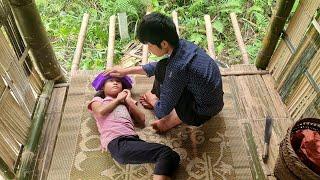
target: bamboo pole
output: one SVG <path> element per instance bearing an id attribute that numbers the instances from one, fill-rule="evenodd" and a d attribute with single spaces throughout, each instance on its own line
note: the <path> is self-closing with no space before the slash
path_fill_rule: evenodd
<path id="1" fill-rule="evenodd" d="M 178 15 L 176 11 L 173 11 L 172 14 L 173 21 L 176 27 L 176 29 L 178 36 L 180 36 L 179 27 L 178 19 Z"/>
<path id="2" fill-rule="evenodd" d="M 0 158 L 0 169 L 7 180 L 8 179 L 14 179 L 15 177 L 14 173 L 10 171 L 10 169 L 7 165 L 3 160 L 3 159 Z"/>
<path id="3" fill-rule="evenodd" d="M 106 69 L 109 68 L 111 68 L 113 66 L 114 50 L 115 33 L 115 29 L 116 17 L 115 15 L 112 15 L 109 20 L 109 38 L 108 43 L 107 60 Z"/>
<path id="4" fill-rule="evenodd" d="M 17 175 L 18 179 L 29 179 L 32 174 L 33 167 L 35 154 L 41 134 L 43 123 L 44 123 L 45 115 L 50 99 L 53 90 L 54 82 L 55 81 L 48 81 L 45 85 L 42 92 L 40 96 L 32 118 L 32 124 L 28 139 L 23 151 L 21 159 L 21 165 Z"/>
<path id="5" fill-rule="evenodd" d="M 36 64 L 44 78 L 48 80 L 54 80 L 60 82 L 64 82 L 66 80 L 60 67 L 46 32 L 41 20 L 40 15 L 38 11 L 34 1 L 30 0 L 9 0 L 9 2 L 22 35 L 27 44 L 31 49 L 31 53 L 33 56 Z"/>
<path id="6" fill-rule="evenodd" d="M 245 48 L 245 44 L 244 44 L 243 40 L 239 26 L 236 15 L 235 13 L 231 13 L 230 15 L 232 23 L 233 28 L 235 32 L 236 38 L 241 52 L 243 59 L 243 64 L 249 64 L 249 59 L 248 54 Z"/>
<path id="7" fill-rule="evenodd" d="M 211 57 L 211 58 L 216 59 L 216 55 L 214 49 L 214 43 L 213 38 L 212 27 L 211 20 L 209 15 L 204 15 L 205 25 L 206 29 L 206 33 L 208 46 L 208 50 L 209 54 Z"/>
<path id="8" fill-rule="evenodd" d="M 73 59 L 71 70 L 71 75 L 72 77 L 79 68 L 79 65 L 83 49 L 83 47 L 86 35 L 89 19 L 89 14 L 87 13 L 86 12 L 83 16 L 82 24 L 81 25 L 80 32 L 78 38 L 77 45 Z"/>
<path id="9" fill-rule="evenodd" d="M 290 13 L 292 8 L 295 1 L 293 0 L 279 0 L 277 5 L 277 9 L 275 14 L 273 14 L 271 21 L 268 27 L 267 33 L 264 38 L 263 41 L 263 45 L 262 49 L 259 53 L 255 63 L 257 68 L 265 69 L 268 65 L 272 55 L 275 49 L 286 21 Z"/>

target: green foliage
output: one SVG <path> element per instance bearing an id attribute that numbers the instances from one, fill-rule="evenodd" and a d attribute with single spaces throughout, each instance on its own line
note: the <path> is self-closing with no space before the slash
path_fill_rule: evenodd
<path id="1" fill-rule="evenodd" d="M 68 70 L 70 70 L 73 56 L 75 49 L 81 24 L 83 15 L 85 12 L 90 14 L 88 29 L 84 46 L 81 63 L 81 69 L 104 69 L 106 58 L 106 52 L 108 40 L 109 17 L 120 12 L 126 12 L 128 16 L 128 21 L 130 34 L 133 34 L 135 24 L 145 13 L 145 9 L 148 4 L 148 0 L 135 1 L 137 0 L 90 0 L 86 1 L 76 0 L 71 1 L 59 0 L 36 0 L 36 2 L 46 29 L 48 33 L 60 64 Z M 123 45 L 129 41 L 121 42 L 118 34 L 116 34 L 115 51 L 115 65 L 119 62 Z"/>
<path id="2" fill-rule="evenodd" d="M 210 14 L 212 22 L 215 48 L 218 58 L 230 64 L 239 63 L 242 58 L 236 41 L 229 14 L 234 11 L 237 15 L 241 30 L 251 62 L 255 59 L 261 47 L 261 42 L 267 28 L 273 4 L 275 6 L 275 0 L 174 0 L 89 0 L 85 1 L 77 0 L 36 0 L 39 9 L 47 31 L 49 32 L 50 38 L 58 58 L 61 64 L 68 69 L 70 69 L 73 55 L 82 19 L 82 15 L 86 12 L 90 14 L 89 25 L 82 58 L 81 65 L 81 69 L 103 69 L 106 61 L 106 53 L 108 38 L 109 17 L 120 12 L 126 12 L 128 16 L 129 31 L 131 38 L 125 41 L 120 41 L 119 35 L 116 36 L 115 49 L 115 63 L 120 62 L 122 46 L 134 39 L 134 31 L 135 27 L 145 13 L 147 8 L 166 14 L 171 17 L 171 11 L 176 10 L 179 16 L 180 36 L 194 42 L 203 48 L 207 48 L 205 25 L 203 15 Z M 151 57 L 156 60 L 159 58 Z"/>

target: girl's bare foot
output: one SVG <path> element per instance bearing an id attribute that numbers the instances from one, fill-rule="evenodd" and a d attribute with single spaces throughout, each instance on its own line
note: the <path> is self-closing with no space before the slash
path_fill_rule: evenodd
<path id="1" fill-rule="evenodd" d="M 154 130 L 158 133 L 164 133 L 173 128 L 181 124 L 182 122 L 177 115 L 174 109 L 169 115 L 161 119 L 154 121 L 151 125 Z"/>

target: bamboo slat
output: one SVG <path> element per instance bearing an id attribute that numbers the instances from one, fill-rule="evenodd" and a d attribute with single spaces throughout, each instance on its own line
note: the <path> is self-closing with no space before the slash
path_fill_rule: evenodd
<path id="1" fill-rule="evenodd" d="M 241 33 L 239 25 L 237 19 L 237 17 L 235 13 L 231 13 L 230 15 L 232 23 L 233 28 L 235 32 L 236 37 L 240 50 L 240 51 L 242 55 L 243 60 L 243 64 L 249 64 L 249 59 L 248 54 L 246 50 L 245 46 Z"/>
<path id="2" fill-rule="evenodd" d="M 109 21 L 109 37 L 108 44 L 107 59 L 106 68 L 109 68 L 113 66 L 114 50 L 115 33 L 115 27 L 116 19 L 115 15 L 111 15 L 113 16 L 110 16 Z"/>
<path id="3" fill-rule="evenodd" d="M 6 139 L 0 131 L 0 156 L 6 164 L 10 169 L 13 173 L 15 161 L 17 158 L 17 154 L 14 153 L 6 141 Z"/>
<path id="4" fill-rule="evenodd" d="M 78 38 L 77 45 L 73 59 L 72 63 L 71 72 L 71 77 L 79 68 L 79 66 L 81 58 L 83 47 L 86 35 L 89 19 L 89 14 L 87 13 L 86 12 L 83 16 L 83 18 L 79 34 Z"/>
<path id="5" fill-rule="evenodd" d="M 4 126 L 10 133 L 19 143 L 23 144 L 26 142 L 27 136 L 31 123 L 29 117 L 26 115 L 10 92 L 11 91 L 7 88 L 1 98 L 0 103 L 0 117 L 2 122 Z"/>
<path id="6" fill-rule="evenodd" d="M 320 1 L 309 0 L 305 0 L 303 1 L 299 1 L 299 5 L 296 11 L 293 16 L 289 22 L 286 32 L 287 35 L 294 47 L 298 47 L 298 46 L 300 42 L 303 38 L 312 19 L 317 9 L 320 5 Z M 291 53 L 289 49 L 284 41 L 285 40 L 281 40 L 279 44 L 270 61 L 268 68 L 272 73 L 273 71 L 273 77 L 274 77 L 276 81 L 280 80 L 284 77 L 282 77 L 283 72 L 287 70 L 286 64 L 288 63 L 292 54 Z"/>
<path id="7" fill-rule="evenodd" d="M 35 107 L 36 98 L 33 93 L 29 82 L 21 67 L 18 62 L 18 60 L 14 52 L 9 46 L 9 44 L 5 38 L 1 30 L 0 33 L 0 76 L 5 79 L 9 86 L 13 92 L 19 103 L 28 115 L 30 118 L 33 111 L 34 105 Z"/>
<path id="8" fill-rule="evenodd" d="M 52 95 L 46 115 L 45 123 L 42 130 L 42 135 L 39 145 L 40 143 L 39 152 L 38 150 L 37 160 L 33 176 L 32 180 L 33 179 L 47 179 L 47 177 L 55 145 L 57 135 L 63 110 L 65 97 L 67 89 L 67 87 L 61 87 L 59 88 L 54 88 Z"/>
<path id="9" fill-rule="evenodd" d="M 178 15 L 176 11 L 173 11 L 172 14 L 173 21 L 176 27 L 176 30 L 179 37 L 180 35 L 179 26 L 178 19 Z"/>
<path id="10" fill-rule="evenodd" d="M 208 47 L 208 52 L 211 58 L 216 59 L 216 56 L 214 48 L 214 42 L 213 38 L 212 27 L 211 20 L 209 15 L 204 15 L 205 22 L 206 32 Z"/>

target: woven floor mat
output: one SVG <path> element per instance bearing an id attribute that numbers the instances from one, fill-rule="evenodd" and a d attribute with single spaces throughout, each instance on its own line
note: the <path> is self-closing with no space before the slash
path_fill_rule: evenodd
<path id="1" fill-rule="evenodd" d="M 156 119 L 151 111 L 143 109 L 140 104 L 139 106 L 145 112 L 147 119 L 147 126 L 143 129 L 136 129 L 140 138 L 147 141 L 165 144 L 169 146 L 179 153 L 181 159 L 180 166 L 175 175 L 174 179 L 252 179 L 252 168 L 250 168 L 250 161 L 244 140 L 234 107 L 231 88 L 229 79 L 224 78 L 225 106 L 221 113 L 214 117 L 202 126 L 196 127 L 181 125 L 171 130 L 167 133 L 163 135 L 156 134 L 149 124 Z M 94 77 L 95 72 L 90 72 L 84 71 L 73 78 L 71 83 L 65 111 L 62 121 L 48 179 L 128 179 L 132 180 L 137 179 L 152 179 L 154 164 L 128 165 L 120 165 L 113 160 L 108 152 L 101 152 L 100 148 L 99 137 L 95 121 L 88 112 L 86 107 L 88 102 L 91 100 L 95 92 L 91 87 L 90 83 Z M 139 95 L 151 89 L 153 80 L 145 77 L 137 76 L 135 79 L 135 84 L 132 93 L 133 97 L 137 100 Z"/>

